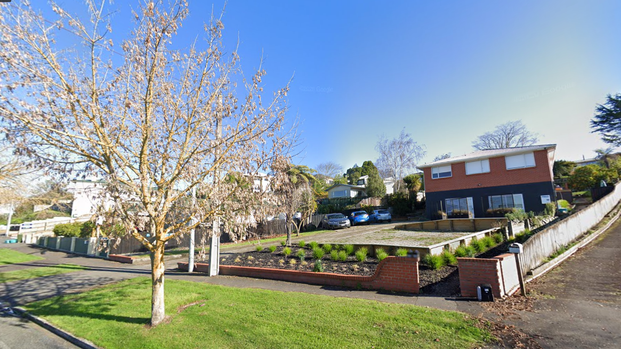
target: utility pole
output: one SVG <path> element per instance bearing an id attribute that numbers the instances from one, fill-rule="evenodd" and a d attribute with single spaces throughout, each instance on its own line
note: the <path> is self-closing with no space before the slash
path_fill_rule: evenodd
<path id="1" fill-rule="evenodd" d="M 9 210 L 7 222 L 5 236 L 8 237 L 10 233 L 10 229 L 11 221 L 14 209 L 13 208 L 13 204 L 9 205 Z"/>
<path id="2" fill-rule="evenodd" d="M 209 267 L 208 276 L 215 276 L 219 274 L 220 239 L 220 218 L 217 211 L 212 223 L 212 235 L 210 240 L 209 263 Z M 216 113 L 216 147 L 214 161 L 219 161 L 220 151 L 220 147 L 219 143 L 221 139 L 222 133 L 222 96 L 220 93 Z M 220 175 L 218 166 L 216 165 L 214 180 L 214 186 L 219 186 L 219 175 Z M 216 201 L 214 204 L 219 206 L 221 203 Z"/>

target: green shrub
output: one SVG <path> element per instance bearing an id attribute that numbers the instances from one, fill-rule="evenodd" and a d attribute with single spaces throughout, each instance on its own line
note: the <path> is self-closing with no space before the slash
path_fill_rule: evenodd
<path id="1" fill-rule="evenodd" d="M 349 255 L 353 255 L 354 251 L 354 245 L 348 244 L 344 246 L 344 248 L 347 254 Z"/>
<path id="2" fill-rule="evenodd" d="M 543 212 L 545 216 L 550 217 L 555 215 L 556 211 L 556 209 L 555 204 L 550 202 L 545 204 L 544 212 Z M 558 201 L 562 208 L 570 209 L 569 204 L 566 200 L 565 200 L 560 200 Z"/>
<path id="3" fill-rule="evenodd" d="M 281 246 L 284 246 L 282 247 L 286 246 L 286 240 L 284 240 L 280 242 Z"/>
<path id="4" fill-rule="evenodd" d="M 314 241 L 309 243 L 309 247 L 313 250 L 317 248 L 319 246 L 317 242 Z"/>
<path id="5" fill-rule="evenodd" d="M 287 247 L 286 246 L 283 250 L 283 254 L 287 257 L 292 253 L 291 248 Z"/>
<path id="6" fill-rule="evenodd" d="M 81 233 L 82 223 L 74 222 L 75 223 L 71 223 L 57 224 L 53 229 L 53 231 L 56 236 L 73 237 L 81 237 Z"/>
<path id="7" fill-rule="evenodd" d="M 368 252 L 367 248 L 363 247 L 359 249 L 358 249 L 355 254 L 356 260 L 360 261 L 358 262 L 363 262 L 366 260 Z"/>
<path id="8" fill-rule="evenodd" d="M 269 246 L 268 248 L 271 253 L 276 252 L 274 251 L 278 248 L 274 245 Z"/>
<path id="9" fill-rule="evenodd" d="M 475 238 L 473 238 L 470 243 L 470 247 L 471 245 L 475 250 L 476 252 L 480 253 L 485 251 L 486 250 L 486 246 L 484 242 Z"/>
<path id="10" fill-rule="evenodd" d="M 256 251 L 259 252 L 261 252 L 263 250 L 263 246 L 259 245 L 256 246 Z"/>
<path id="11" fill-rule="evenodd" d="M 333 249 L 338 251 L 342 249 L 343 248 L 342 245 L 336 244 L 334 246 L 333 244 Z"/>
<path id="12" fill-rule="evenodd" d="M 321 260 L 316 260 L 314 264 L 313 271 L 316 272 L 322 272 L 324 271 L 323 266 Z"/>
<path id="13" fill-rule="evenodd" d="M 343 250 L 338 252 L 338 256 L 340 261 L 345 262 L 347 259 L 348 255 L 346 251 Z"/>
<path id="14" fill-rule="evenodd" d="M 457 260 L 454 254 L 447 250 L 445 250 L 441 255 L 443 259 L 444 264 L 447 265 L 453 265 L 457 264 Z"/>
<path id="15" fill-rule="evenodd" d="M 336 250 L 332 250 L 330 253 L 331 260 L 336 261 L 338 261 L 339 257 L 338 259 L 338 251 Z"/>
<path id="16" fill-rule="evenodd" d="M 475 257 L 477 253 L 477 250 L 472 246 L 467 246 L 466 248 L 467 256 L 470 257 Z"/>
<path id="17" fill-rule="evenodd" d="M 403 248 L 400 248 L 396 250 L 395 256 L 402 257 L 408 256 L 407 255 L 407 249 Z"/>
<path id="18" fill-rule="evenodd" d="M 385 251 L 385 250 L 380 248 L 376 250 L 376 256 L 379 261 L 381 261 L 390 255 Z"/>
<path id="19" fill-rule="evenodd" d="M 92 236 L 93 231 L 96 229 L 96 224 L 91 221 L 87 221 L 82 223 L 82 225 L 80 229 L 80 237 L 82 238 L 86 238 Z"/>
<path id="20" fill-rule="evenodd" d="M 323 248 L 326 253 L 331 253 L 332 249 L 333 248 L 331 244 L 325 244 L 324 243 Z"/>
<path id="21" fill-rule="evenodd" d="M 466 248 L 467 247 L 461 246 L 454 251 L 454 255 L 457 257 L 464 257 L 468 256 L 468 252 Z"/>
<path id="22" fill-rule="evenodd" d="M 299 241 L 298 245 L 300 248 L 304 248 L 306 244 L 305 241 L 301 240 L 302 241 Z"/>
<path id="23" fill-rule="evenodd" d="M 495 242 L 498 244 L 502 243 L 504 239 L 503 235 L 501 233 L 497 233 L 492 236 Z"/>
<path id="24" fill-rule="evenodd" d="M 440 255 L 435 255 L 427 254 L 423 259 L 423 263 L 431 268 L 435 270 L 439 269 L 445 265 L 445 263 L 444 258 Z"/>
<path id="25" fill-rule="evenodd" d="M 312 250 L 313 256 L 313 258 L 318 259 L 322 259 L 325 253 L 325 252 L 322 248 L 316 247 Z"/>
<path id="26" fill-rule="evenodd" d="M 297 253 L 297 257 L 301 260 L 299 261 L 304 261 L 305 257 L 306 257 L 306 253 L 304 249 L 299 249 Z"/>
<path id="27" fill-rule="evenodd" d="M 486 237 L 482 239 L 481 238 L 481 242 L 485 245 L 486 249 L 488 249 L 495 246 L 496 245 L 495 240 L 491 237 Z"/>

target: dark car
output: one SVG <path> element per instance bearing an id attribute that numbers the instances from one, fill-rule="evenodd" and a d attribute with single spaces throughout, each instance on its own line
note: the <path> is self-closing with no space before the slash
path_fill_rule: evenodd
<path id="1" fill-rule="evenodd" d="M 391 222 L 391 214 L 388 210 L 384 210 L 380 209 L 381 210 L 374 210 L 372 214 L 370 216 L 370 221 L 373 222 Z"/>
<path id="2" fill-rule="evenodd" d="M 350 214 L 349 219 L 350 221 L 352 226 L 354 226 L 360 224 L 369 224 L 369 215 L 364 211 L 355 211 Z"/>
<path id="3" fill-rule="evenodd" d="M 324 217 L 321 223 L 323 229 L 327 229 L 348 228 L 351 226 L 350 222 L 347 217 L 340 213 L 335 213 L 333 214 L 329 214 Z"/>

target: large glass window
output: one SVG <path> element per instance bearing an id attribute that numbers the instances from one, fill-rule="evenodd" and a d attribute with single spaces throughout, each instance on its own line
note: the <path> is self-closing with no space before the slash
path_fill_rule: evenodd
<path id="1" fill-rule="evenodd" d="M 432 177 L 433 179 L 450 177 L 452 176 L 452 172 L 451 165 L 448 165 L 444 166 L 432 167 Z"/>
<path id="2" fill-rule="evenodd" d="M 467 215 L 469 211 L 467 198 L 450 198 L 445 200 L 446 214 L 450 216 L 453 215 Z"/>
<path id="3" fill-rule="evenodd" d="M 487 173 L 490 172 L 489 160 L 488 159 L 484 159 L 484 160 L 468 162 L 465 163 L 466 173 L 468 175 L 483 173 Z"/>
<path id="4" fill-rule="evenodd" d="M 535 167 L 534 153 L 530 152 L 530 153 L 521 154 L 510 156 L 505 156 L 506 168 L 507 170 L 531 167 Z"/>
<path id="5" fill-rule="evenodd" d="M 488 197 L 490 209 L 507 208 L 512 208 L 524 210 L 524 205 L 523 198 L 522 194 L 508 194 L 504 195 L 496 195 Z"/>

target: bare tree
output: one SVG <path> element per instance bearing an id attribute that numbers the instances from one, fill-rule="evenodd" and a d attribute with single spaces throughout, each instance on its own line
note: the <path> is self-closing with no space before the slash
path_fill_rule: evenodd
<path id="1" fill-rule="evenodd" d="M 343 167 L 340 165 L 336 163 L 331 161 L 327 161 L 320 164 L 316 166 L 316 170 L 318 174 L 320 174 L 330 178 L 333 178 L 338 175 L 343 173 Z"/>
<path id="2" fill-rule="evenodd" d="M 156 325 L 165 319 L 164 288 L 164 249 L 166 242 L 188 232 L 204 222 L 211 222 L 217 235 L 221 219 L 225 225 L 236 223 L 236 216 L 252 213 L 251 203 L 261 203 L 252 189 L 252 176 L 270 171 L 272 161 L 286 157 L 290 143 L 284 125 L 288 86 L 264 99 L 262 82 L 265 72 L 260 65 L 250 81 L 241 79 L 237 49 L 225 55 L 222 44 L 223 25 L 220 18 L 212 17 L 203 34 L 204 40 L 185 49 L 172 46 L 182 23 L 188 13 L 188 6 L 185 0 L 162 2 L 144 1 L 134 13 L 135 26 L 118 48 L 106 36 L 112 27 L 103 1 L 86 0 L 90 20 L 84 21 L 52 3 L 56 18 L 44 19 L 25 2 L 0 4 L 0 27 L 2 46 L 0 53 L 0 120 L 10 132 L 20 153 L 31 157 L 38 164 L 56 172 L 74 171 L 99 175 L 106 183 L 106 192 L 114 201 L 115 218 L 151 252 L 152 296 L 151 324 Z M 70 47 L 63 47 L 56 35 L 62 30 L 63 36 L 72 35 L 76 38 Z M 149 241 L 139 233 L 145 229 L 152 236 Z M 193 204 L 190 194 L 195 188 L 198 200 Z"/>
<path id="3" fill-rule="evenodd" d="M 494 131 L 485 133 L 472 142 L 473 147 L 477 150 L 496 149 L 527 146 L 535 144 L 538 140 L 538 135 L 528 130 L 524 124 L 520 121 L 511 121 L 504 124 L 496 126 Z"/>
<path id="4" fill-rule="evenodd" d="M 411 135 L 405 132 L 404 128 L 398 137 L 390 140 L 383 136 L 381 136 L 375 148 L 379 152 L 379 157 L 376 162 L 376 166 L 380 172 L 385 177 L 392 177 L 395 181 L 397 186 L 395 191 L 399 191 L 403 177 L 407 174 L 414 171 L 417 163 L 425 154 L 424 146 L 419 145 L 412 139 Z"/>

